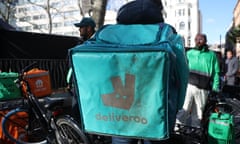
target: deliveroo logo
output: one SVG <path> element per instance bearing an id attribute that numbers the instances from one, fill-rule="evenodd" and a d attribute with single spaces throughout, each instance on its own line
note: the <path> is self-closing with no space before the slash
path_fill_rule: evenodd
<path id="1" fill-rule="evenodd" d="M 35 83 L 36 88 L 42 88 L 43 86 L 43 81 L 40 79 L 38 79 Z"/>
<path id="2" fill-rule="evenodd" d="M 135 78 L 135 76 L 130 74 L 125 74 L 125 85 L 122 81 L 120 77 L 121 76 L 113 77 L 111 79 L 112 85 L 114 89 L 115 90 L 111 93 L 107 94 L 103 94 L 102 96 L 103 102 L 105 105 L 119 108 L 124 109 L 130 109 L 133 103 L 134 99 Z"/>

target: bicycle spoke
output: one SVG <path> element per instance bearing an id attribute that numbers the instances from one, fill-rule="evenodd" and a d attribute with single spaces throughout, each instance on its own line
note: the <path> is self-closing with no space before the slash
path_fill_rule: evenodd
<path id="1" fill-rule="evenodd" d="M 76 144 L 89 144 L 89 143 L 86 136 L 82 132 L 80 128 L 75 122 L 70 119 L 72 118 L 66 117 L 61 117 L 59 118 L 58 118 L 56 123 L 58 128 L 59 136 L 60 134 L 60 139 L 66 140 L 67 143 Z"/>

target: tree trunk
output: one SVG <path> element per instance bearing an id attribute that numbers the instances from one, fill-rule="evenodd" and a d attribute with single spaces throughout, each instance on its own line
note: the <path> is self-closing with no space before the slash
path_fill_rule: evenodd
<path id="1" fill-rule="evenodd" d="M 98 29 L 104 24 L 104 20 L 106 11 L 107 0 L 93 0 L 93 9 L 92 18 L 95 20 L 96 24 L 96 29 Z"/>
<path id="2" fill-rule="evenodd" d="M 45 10 L 46 10 L 48 16 L 49 26 L 49 34 L 52 34 L 52 16 L 50 10 L 51 6 L 50 8 L 50 0 L 47 0 L 47 5 Z"/>

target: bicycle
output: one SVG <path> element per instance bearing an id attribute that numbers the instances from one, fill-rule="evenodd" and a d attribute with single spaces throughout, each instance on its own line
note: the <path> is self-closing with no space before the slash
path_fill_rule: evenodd
<path id="1" fill-rule="evenodd" d="M 173 134 L 179 139 L 179 143 L 186 144 L 208 144 L 208 128 L 210 115 L 214 112 L 217 113 L 228 113 L 234 116 L 234 123 L 235 141 L 239 143 L 240 137 L 240 101 L 235 98 L 226 98 L 223 93 L 223 90 L 216 95 L 211 92 L 209 93 L 208 100 L 203 113 L 203 118 L 201 122 L 202 127 L 200 128 L 192 127 L 187 125 L 177 124 L 177 125 L 180 129 Z"/>
<path id="2" fill-rule="evenodd" d="M 41 103 L 37 97 L 31 93 L 30 87 L 27 80 L 24 77 L 24 73 L 35 65 L 37 63 L 33 63 L 26 67 L 20 72 L 17 80 L 15 81 L 21 90 L 24 83 L 26 86 L 26 93 L 22 95 L 23 100 L 23 104 L 15 109 L 11 110 L 3 117 L 2 124 L 2 129 L 5 136 L 12 141 L 18 144 L 75 144 L 86 143 L 89 142 L 81 130 L 79 124 L 69 115 L 62 113 L 62 109 L 59 106 L 63 104 L 63 99 L 54 99 L 48 98 L 48 103 L 46 104 Z M 18 137 L 12 135 L 11 131 L 13 126 L 18 132 Z"/>

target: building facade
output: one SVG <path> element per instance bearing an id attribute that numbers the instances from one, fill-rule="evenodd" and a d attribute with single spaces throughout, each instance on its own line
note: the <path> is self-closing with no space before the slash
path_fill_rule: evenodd
<path id="1" fill-rule="evenodd" d="M 202 32 L 202 20 L 201 13 L 199 9 L 199 1 L 197 0 L 162 0 L 162 2 L 164 6 L 164 11 L 163 13 L 165 17 L 165 22 L 170 24 L 175 27 L 176 31 L 183 37 L 185 44 L 186 47 L 192 47 L 195 45 L 194 40 L 196 34 L 200 32 Z"/>
<path id="2" fill-rule="evenodd" d="M 32 32 L 49 33 L 74 36 L 79 36 L 79 32 L 73 24 L 80 21 L 82 15 L 88 16 L 88 12 L 90 8 L 90 0 L 57 0 L 51 1 L 48 5 L 46 0 L 30 0 L 34 3 L 31 3 L 27 0 L 19 0 L 18 4 L 16 7 L 16 13 L 15 15 L 17 19 L 15 26 L 20 28 L 22 30 Z M 199 8 L 198 0 L 162 0 L 164 8 L 163 15 L 164 13 L 165 22 L 170 24 L 175 27 L 178 33 L 182 36 L 187 47 L 194 46 L 194 38 L 197 33 L 201 31 L 201 14 Z M 116 6 L 107 7 L 107 10 L 105 18 L 105 24 L 111 24 L 116 23 L 116 12 L 120 6 L 118 4 L 122 5 L 131 0 L 120 0 L 117 5 L 115 0 L 114 2 Z M 79 6 L 85 7 L 82 13 L 81 12 Z"/>
<path id="3" fill-rule="evenodd" d="M 75 36 L 79 36 L 78 28 L 74 27 L 74 23 L 80 22 L 82 15 L 87 15 L 90 8 L 90 1 L 88 0 L 58 0 L 50 1 L 47 4 L 48 0 L 30 0 L 33 2 L 31 3 L 30 4 L 28 0 L 19 0 L 17 5 L 16 6 L 16 11 L 15 16 L 17 20 L 13 25 L 19 28 L 24 31 L 32 32 L 45 33 L 49 33 L 63 35 Z M 80 6 L 82 6 L 83 4 L 85 9 L 80 10 Z"/>
<path id="4" fill-rule="evenodd" d="M 240 25 L 240 0 L 238 0 L 235 6 L 233 13 L 233 26 L 236 27 Z"/>
<path id="5" fill-rule="evenodd" d="M 240 0 L 237 0 L 237 2 L 233 11 L 233 26 L 231 27 L 236 27 L 240 26 Z M 236 55 L 239 59 L 240 57 L 240 37 L 237 37 L 236 40 L 236 47 L 235 45 L 236 49 Z"/>

